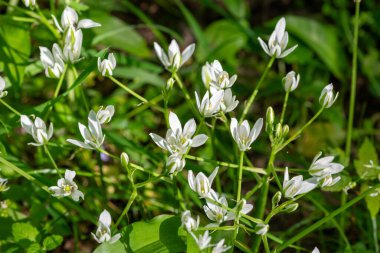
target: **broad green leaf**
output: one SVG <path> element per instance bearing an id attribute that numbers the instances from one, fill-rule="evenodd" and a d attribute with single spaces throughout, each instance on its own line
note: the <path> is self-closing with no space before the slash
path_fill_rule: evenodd
<path id="1" fill-rule="evenodd" d="M 210 43 L 211 51 L 209 48 L 209 54 L 208 58 L 213 59 L 226 60 L 232 65 L 237 65 L 236 53 L 245 46 L 247 39 L 246 35 L 234 22 L 226 20 L 221 20 L 213 23 L 206 29 L 205 33 L 207 38 Z"/>
<path id="2" fill-rule="evenodd" d="M 14 223 L 12 226 L 12 233 L 14 237 L 15 241 L 17 241 L 17 242 L 21 240 L 26 239 L 30 241 L 35 242 L 39 233 L 37 229 L 30 224 L 28 223 Z"/>
<path id="3" fill-rule="evenodd" d="M 63 237 L 59 235 L 53 235 L 46 237 L 43 241 L 43 246 L 44 250 L 52 250 L 56 248 L 61 245 L 62 241 L 63 241 Z"/>
<path id="4" fill-rule="evenodd" d="M 0 33 L 0 62 L 3 67 L 3 71 L 10 81 L 15 92 L 19 93 L 21 89 L 21 83 L 22 85 L 25 70 L 25 66 L 28 64 L 29 58 L 31 51 L 31 47 L 29 27 L 22 23 L 13 21 L 11 17 L 5 16 L 0 16 L 0 22 L 1 26 Z"/>
<path id="5" fill-rule="evenodd" d="M 151 54 L 151 50 L 147 48 L 145 40 L 135 31 L 133 27 L 123 22 L 122 20 L 112 16 L 110 16 L 105 13 L 97 11 L 92 11 L 91 17 L 98 22 L 103 25 L 93 30 L 98 35 L 93 39 L 92 44 L 95 45 L 101 43 L 110 47 L 120 49 L 131 54 L 135 55 L 139 57 L 149 57 Z"/>
<path id="6" fill-rule="evenodd" d="M 160 215 L 149 221 L 144 221 L 136 222 L 128 226 L 123 236 L 127 243 L 129 250 L 133 252 L 145 253 L 156 252 L 184 252 L 186 247 L 184 242 L 178 235 L 178 230 L 181 225 L 180 217 L 176 216 L 168 215 Z"/>
<path id="7" fill-rule="evenodd" d="M 42 250 L 40 244 L 38 243 L 32 243 L 28 248 L 26 252 L 29 253 L 42 253 L 47 251 Z"/>
<path id="8" fill-rule="evenodd" d="M 286 28 L 290 34 L 295 36 L 313 50 L 316 54 L 321 60 L 330 70 L 333 74 L 341 80 L 345 80 L 343 73 L 346 66 L 345 65 L 344 53 L 342 49 L 341 44 L 337 35 L 338 33 L 336 29 L 330 25 L 324 24 L 312 19 L 304 17 L 290 16 L 286 16 L 287 27 Z"/>
<path id="9" fill-rule="evenodd" d="M 373 197 L 369 195 L 366 196 L 365 199 L 367 207 L 372 218 L 376 217 L 380 210 L 380 196 L 378 193 L 378 195 Z M 363 192 L 367 190 L 369 188 L 368 185 L 364 184 L 363 184 L 361 188 L 361 192 Z"/>
<path id="10" fill-rule="evenodd" d="M 116 252 L 119 253 L 123 253 L 130 252 L 129 250 L 128 252 L 126 245 L 124 245 L 120 240 L 112 244 L 106 242 L 102 244 L 98 247 L 96 249 L 94 252 L 95 253 L 112 253 Z"/>
<path id="11" fill-rule="evenodd" d="M 360 146 L 358 154 L 358 160 L 355 160 L 354 163 L 357 173 L 361 178 L 366 179 L 376 179 L 378 176 L 380 172 L 377 168 L 378 164 L 377 154 L 374 146 L 372 142 L 367 139 L 366 138 L 361 146 Z M 373 165 L 372 167 L 371 161 L 372 161 Z"/>

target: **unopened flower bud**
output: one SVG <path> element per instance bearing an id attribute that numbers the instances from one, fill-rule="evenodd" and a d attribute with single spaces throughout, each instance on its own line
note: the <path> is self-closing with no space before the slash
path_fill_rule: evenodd
<path id="1" fill-rule="evenodd" d="M 281 139 L 283 134 L 282 130 L 282 126 L 279 122 L 276 126 L 275 131 L 275 135 L 276 139 Z"/>
<path id="2" fill-rule="evenodd" d="M 280 202 L 282 195 L 282 194 L 279 190 L 272 198 L 272 209 L 273 209 L 278 206 L 279 201 Z"/>
<path id="3" fill-rule="evenodd" d="M 338 96 L 339 92 L 334 96 L 333 90 L 333 86 L 334 85 L 330 84 L 326 86 L 325 86 L 321 93 L 319 100 L 320 103 L 322 107 L 327 108 L 331 107 L 336 100 Z"/>
<path id="4" fill-rule="evenodd" d="M 175 79 L 171 77 L 171 78 L 168 79 L 166 84 L 166 88 L 167 90 L 171 90 L 171 89 L 175 83 Z"/>
<path id="5" fill-rule="evenodd" d="M 129 164 L 129 157 L 127 153 L 123 152 L 121 155 L 121 165 L 125 168 L 127 169 Z"/>
<path id="6" fill-rule="evenodd" d="M 289 213 L 294 212 L 296 209 L 297 211 L 297 209 L 299 205 L 298 203 L 294 203 L 287 205 L 283 210 L 284 212 Z"/>
<path id="7" fill-rule="evenodd" d="M 268 107 L 266 113 L 265 131 L 270 134 L 272 132 L 273 128 L 274 121 L 275 117 L 273 108 L 272 107 Z"/>
<path id="8" fill-rule="evenodd" d="M 290 92 L 296 89 L 298 86 L 300 78 L 300 77 L 299 73 L 296 77 L 296 73 L 293 71 L 292 71 L 288 73 L 282 80 L 283 85 L 286 92 Z"/>
<path id="9" fill-rule="evenodd" d="M 282 136 L 285 137 L 288 135 L 289 131 L 289 126 L 288 125 L 284 125 L 282 129 Z"/>

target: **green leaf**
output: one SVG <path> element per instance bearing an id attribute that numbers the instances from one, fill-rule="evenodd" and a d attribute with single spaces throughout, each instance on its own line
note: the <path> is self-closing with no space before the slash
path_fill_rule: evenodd
<path id="1" fill-rule="evenodd" d="M 27 253 L 41 253 L 46 252 L 42 250 L 40 245 L 38 244 L 40 243 L 32 243 L 29 247 L 28 245 Z"/>
<path id="2" fill-rule="evenodd" d="M 35 242 L 37 237 L 39 233 L 37 229 L 30 224 L 28 223 L 14 223 L 12 226 L 12 233 L 16 242 L 20 241 L 24 239 L 26 239 L 30 241 Z"/>
<path id="3" fill-rule="evenodd" d="M 176 216 L 168 215 L 160 215 L 149 221 L 144 221 L 136 222 L 132 224 L 127 227 L 123 237 L 127 242 L 128 248 L 133 252 L 145 253 L 156 252 L 185 252 L 186 248 L 184 242 L 178 235 L 178 230 L 181 224 L 180 217 Z"/>
<path id="4" fill-rule="evenodd" d="M 216 58 L 220 60 L 224 60 L 228 61 L 232 65 L 236 65 L 238 64 L 236 56 L 235 56 L 238 51 L 245 46 L 247 39 L 246 35 L 234 22 L 226 20 L 221 20 L 213 23 L 206 29 L 205 33 L 208 40 L 213 51 L 212 50 L 210 54 L 210 49 L 208 49 L 210 56 L 209 54 L 208 58 Z"/>
<path id="5" fill-rule="evenodd" d="M 372 142 L 367 139 L 365 139 L 363 143 L 360 147 L 359 149 L 358 156 L 359 159 L 354 161 L 354 165 L 359 176 L 360 177 L 364 179 L 375 179 L 378 177 L 379 173 L 380 170 L 377 169 L 378 163 L 377 154 L 374 146 Z M 374 166 L 371 166 L 371 161 L 370 163 L 371 160 Z"/>
<path id="6" fill-rule="evenodd" d="M 101 43 L 107 46 L 123 50 L 131 54 L 135 55 L 139 57 L 149 57 L 151 54 L 151 50 L 147 48 L 145 40 L 135 31 L 133 27 L 126 24 L 122 20 L 112 16 L 110 16 L 105 13 L 97 11 L 93 11 L 90 17 L 103 25 L 93 30 L 97 35 L 92 42 L 92 46 Z"/>
<path id="7" fill-rule="evenodd" d="M 26 65 L 28 64 L 29 58 L 31 51 L 31 47 L 29 27 L 22 23 L 13 21 L 11 17 L 5 16 L 0 16 L 0 22 L 1 26 L 0 33 L 0 62 L 2 66 L 3 71 L 10 81 L 15 92 L 19 93 L 21 89 L 21 85 L 23 81 L 24 74 Z"/>
<path id="8" fill-rule="evenodd" d="M 345 64 L 344 53 L 342 49 L 341 44 L 337 35 L 338 31 L 333 27 L 308 18 L 303 17 L 291 16 L 286 16 L 287 27 L 286 27 L 290 34 L 295 36 L 312 49 L 321 60 L 330 70 L 333 74 L 341 80 L 344 80 L 343 72 L 345 68 Z"/>
<path id="9" fill-rule="evenodd" d="M 124 245 L 120 240 L 116 242 L 112 244 L 111 244 L 107 242 L 103 243 L 98 247 L 96 249 L 94 252 L 95 253 L 111 253 L 115 252 L 120 253 L 129 252 L 127 249 L 126 245 Z"/>
<path id="10" fill-rule="evenodd" d="M 380 210 L 380 195 L 378 194 L 377 196 L 373 197 L 369 195 L 366 196 L 365 199 L 367 207 L 372 218 L 376 217 Z M 362 192 L 366 191 L 369 187 L 368 185 L 364 184 L 363 184 L 361 188 L 361 192 Z"/>
<path id="11" fill-rule="evenodd" d="M 63 237 L 59 235 L 53 235 L 46 237 L 43 241 L 43 246 L 44 250 L 52 250 L 56 248 L 61 245 L 62 241 L 63 241 Z"/>

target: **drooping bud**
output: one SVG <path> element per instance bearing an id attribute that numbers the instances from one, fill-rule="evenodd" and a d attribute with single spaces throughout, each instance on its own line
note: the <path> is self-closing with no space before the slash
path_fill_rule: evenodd
<path id="1" fill-rule="evenodd" d="M 287 205 L 283 210 L 284 212 L 289 213 L 294 212 L 296 209 L 297 211 L 297 209 L 299 205 L 298 203 L 294 203 Z"/>
<path id="2" fill-rule="evenodd" d="M 272 107 L 268 107 L 266 113 L 266 114 L 265 131 L 269 134 L 271 134 L 273 130 L 273 126 L 275 118 L 275 116 L 274 111 Z"/>
<path id="3" fill-rule="evenodd" d="M 272 209 L 273 209 L 278 206 L 279 201 L 280 202 L 282 195 L 281 191 L 278 191 L 272 198 Z"/>

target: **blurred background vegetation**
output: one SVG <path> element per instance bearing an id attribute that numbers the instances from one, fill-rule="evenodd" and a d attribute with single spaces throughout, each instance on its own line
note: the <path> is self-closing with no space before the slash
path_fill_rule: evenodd
<path id="1" fill-rule="evenodd" d="M 115 154 L 126 151 L 132 160 L 153 171 L 163 170 L 164 155 L 149 138 L 148 132 L 165 133 L 164 116 L 153 110 L 141 110 L 139 102 L 107 79 L 97 75 L 93 59 L 99 51 L 105 49 L 116 54 L 118 64 L 114 76 L 148 99 L 158 99 L 169 75 L 160 64 L 153 51 L 154 40 L 166 48 L 172 37 L 178 41 L 182 48 L 191 43 L 196 43 L 196 51 L 190 62 L 180 70 L 190 94 L 205 90 L 201 78 L 201 68 L 206 61 L 220 60 L 227 72 L 239 74 L 233 90 L 242 105 L 254 88 L 269 59 L 258 44 L 257 36 L 267 40 L 278 19 L 285 16 L 291 45 L 298 44 L 298 48 L 290 56 L 275 62 L 248 118 L 252 121 L 265 116 L 265 109 L 271 105 L 278 114 L 281 109 L 284 95 L 281 79 L 292 69 L 301 75 L 300 87 L 290 95 L 286 120 L 293 131 L 301 126 L 319 109 L 318 98 L 323 87 L 330 82 L 341 93 L 334 106 L 324 112 L 318 121 L 310 127 L 298 141 L 277 157 L 276 166 L 281 167 L 288 166 L 301 169 L 299 173 L 307 174 L 307 168 L 315 154 L 321 150 L 337 156 L 341 162 L 345 161 L 344 148 L 350 90 L 354 2 L 345 0 L 292 1 L 288 0 L 244 1 L 232 0 L 157 0 L 153 1 L 104 0 L 66 1 L 81 14 L 103 25 L 99 28 L 85 30 L 82 55 L 86 59 L 76 64 L 79 70 L 90 70 L 84 84 L 84 91 L 91 108 L 112 104 L 116 107 L 115 117 L 106 131 L 106 149 Z M 131 193 L 126 176 L 116 161 L 108 160 L 102 165 L 93 152 L 75 150 L 64 139 L 78 135 L 77 122 L 86 123 L 88 112 L 76 93 L 55 104 L 55 111 L 48 117 L 55 127 L 53 153 L 59 167 L 75 169 L 83 172 L 79 180 L 87 199 L 79 205 L 63 204 L 3 166 L 1 173 L 9 179 L 10 190 L 1 194 L 1 200 L 6 199 L 8 207 L 1 209 L 5 217 L 9 210 L 27 220 L 41 231 L 41 238 L 51 233 L 63 236 L 65 241 L 56 252 L 80 250 L 87 253 L 95 247 L 89 233 L 95 230 L 97 215 L 105 208 L 109 208 L 113 217 L 118 217 Z M 51 47 L 56 40 L 46 27 L 36 22 L 23 22 L 21 18 L 27 16 L 22 10 L 26 10 L 20 0 L 19 9 L 8 6 L 6 1 L 0 1 L 0 70 L 10 85 L 6 101 L 24 114 L 39 113 L 42 104 L 52 98 L 57 81 L 45 77 L 39 58 L 39 46 Z M 379 148 L 380 104 L 380 3 L 376 0 L 364 0 L 361 5 L 359 39 L 357 92 L 353 138 L 352 159 L 364 163 L 369 156 L 376 162 Z M 41 150 L 26 145 L 31 137 L 21 133 L 19 118 L 0 105 L 0 149 L 11 161 L 49 185 L 55 185 L 56 177 L 42 172 L 51 166 Z M 294 215 L 277 217 L 270 229 L 280 238 L 288 238 L 301 226 L 307 226 L 324 216 L 323 209 L 316 207 L 316 201 L 329 212 L 340 206 L 341 192 L 326 193 L 314 191 L 301 202 L 301 207 Z M 165 182 L 157 182 L 142 189 L 124 224 L 166 213 L 172 213 L 179 208 L 175 187 L 169 187 Z M 344 214 L 346 235 L 355 252 L 374 252 L 371 219 L 364 202 Z M 300 242 L 301 247 L 311 248 L 317 245 L 322 252 L 343 252 L 344 247 L 333 224 L 329 223 Z M 199 156 L 211 158 L 214 151 L 218 160 L 235 162 L 230 134 L 222 127 L 215 129 L 216 139 L 215 151 L 209 143 Z M 264 132 L 249 155 L 254 166 L 264 167 L 270 148 Z M 185 177 L 180 175 L 176 186 L 183 188 L 186 207 L 202 215 L 201 203 L 188 188 Z M 178 96 L 172 96 L 169 106 L 184 121 L 194 116 L 178 90 Z M 46 18 L 53 14 L 59 18 L 64 7 L 65 1 L 37 1 Z M 230 170 L 222 176 L 218 186 L 225 192 L 234 193 L 234 183 L 224 183 L 236 177 L 236 171 Z M 356 172 L 356 168 L 351 161 L 344 173 L 344 182 L 355 181 L 362 183 Z M 215 165 L 188 161 L 186 169 L 210 172 Z M 0 242 L 11 233 L 11 219 L 1 218 Z M 104 166 L 107 182 L 107 189 L 97 188 L 99 166 Z M 253 177 L 246 177 L 243 192 L 249 191 L 257 184 Z M 74 82 L 74 76 L 69 74 L 65 90 Z M 361 189 L 355 188 L 348 195 L 354 195 Z M 137 174 L 137 178 L 146 179 L 146 174 Z M 248 201 L 255 203 L 257 193 Z M 363 145 L 366 139 L 368 144 L 366 149 Z M 359 151 L 362 146 L 362 159 Z"/>

